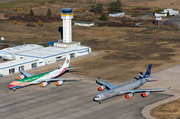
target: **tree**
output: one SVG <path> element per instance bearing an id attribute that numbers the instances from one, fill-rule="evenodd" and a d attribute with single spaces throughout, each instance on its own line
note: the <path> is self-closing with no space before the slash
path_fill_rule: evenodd
<path id="1" fill-rule="evenodd" d="M 167 17 L 171 17 L 170 12 L 169 14 L 169 10 L 167 13 Z"/>
<path id="2" fill-rule="evenodd" d="M 31 8 L 29 16 L 34 16 L 33 10 Z"/>
<path id="3" fill-rule="evenodd" d="M 50 16 L 51 14 L 51 12 L 50 7 L 47 12 L 47 16 Z"/>
<path id="4" fill-rule="evenodd" d="M 109 4 L 110 7 L 108 8 L 109 12 L 109 13 L 122 12 L 121 2 L 122 1 L 118 0 L 115 2 L 114 1 Z"/>
<path id="5" fill-rule="evenodd" d="M 116 3 L 117 10 L 118 12 L 122 12 L 121 1 L 119 0 L 117 0 Z"/>
<path id="6" fill-rule="evenodd" d="M 107 21 L 107 16 L 103 14 L 101 14 L 100 20 L 105 21 Z"/>
<path id="7" fill-rule="evenodd" d="M 102 4 L 98 4 L 95 6 L 96 5 L 89 6 L 91 7 L 90 11 L 93 12 L 97 13 L 101 13 L 103 10 Z"/>
<path id="8" fill-rule="evenodd" d="M 104 10 L 103 9 L 102 4 L 97 4 L 95 13 L 102 13 L 100 12 Z"/>
<path id="9" fill-rule="evenodd" d="M 89 10 L 92 12 L 95 12 L 96 7 L 94 3 L 91 7 L 90 5 L 91 9 Z"/>

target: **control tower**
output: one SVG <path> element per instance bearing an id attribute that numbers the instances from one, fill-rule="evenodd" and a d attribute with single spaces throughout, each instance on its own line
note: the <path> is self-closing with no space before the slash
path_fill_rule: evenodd
<path id="1" fill-rule="evenodd" d="M 72 41 L 72 28 L 71 24 L 72 24 L 71 20 L 73 19 L 73 15 L 72 8 L 63 8 L 62 11 L 61 15 L 61 19 L 63 19 L 63 38 L 62 42 L 61 40 L 58 40 L 58 42 L 54 43 L 54 46 L 65 47 L 80 46 L 80 44 L 81 42 L 76 41 Z"/>
<path id="2" fill-rule="evenodd" d="M 68 43 L 72 42 L 72 30 L 71 23 L 72 25 L 71 20 L 72 18 L 73 20 L 73 13 L 71 8 L 64 8 L 63 10 L 62 8 L 61 19 L 63 19 L 63 43 Z"/>

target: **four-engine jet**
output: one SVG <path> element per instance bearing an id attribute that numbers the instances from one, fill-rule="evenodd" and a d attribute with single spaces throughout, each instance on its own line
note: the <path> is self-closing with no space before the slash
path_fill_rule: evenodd
<path id="1" fill-rule="evenodd" d="M 70 68 L 69 66 L 70 60 L 70 56 L 69 54 L 66 58 L 65 62 L 64 62 L 63 66 L 59 65 L 62 68 L 58 69 L 44 73 L 38 75 L 34 75 L 26 72 L 22 70 L 19 71 L 24 75 L 21 75 L 17 78 L 20 80 L 16 81 L 14 81 L 7 87 L 10 89 L 14 90 L 14 91 L 18 88 L 19 88 L 33 84 L 37 84 L 41 83 L 40 86 L 43 87 L 47 86 L 50 81 L 57 81 L 56 84 L 58 86 L 62 85 L 64 81 L 65 80 L 78 79 L 76 78 L 56 78 L 66 72 L 67 70 L 72 69 L 81 68 L 79 67 Z"/>
<path id="2" fill-rule="evenodd" d="M 98 80 L 102 85 L 103 83 L 103 85 L 99 87 L 100 92 L 101 91 L 105 89 L 106 88 L 109 90 L 102 92 L 95 96 L 93 100 L 96 101 L 98 101 L 100 103 L 104 100 L 112 97 L 118 95 L 126 94 L 126 96 L 124 96 L 128 99 L 131 98 L 134 94 L 135 93 L 142 93 L 142 96 L 145 97 L 149 95 L 151 91 L 164 91 L 170 88 L 171 87 L 167 88 L 150 89 L 136 89 L 138 88 L 144 84 L 150 79 L 158 78 L 160 77 L 150 77 L 151 68 L 151 64 L 150 64 L 144 76 L 142 74 L 138 74 L 140 75 L 140 78 L 135 81 L 119 86 L 116 86 L 114 85 L 101 80 L 99 77 Z"/>

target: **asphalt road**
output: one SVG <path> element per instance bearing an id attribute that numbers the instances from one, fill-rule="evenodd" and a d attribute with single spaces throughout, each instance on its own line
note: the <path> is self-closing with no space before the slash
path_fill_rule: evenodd
<path id="1" fill-rule="evenodd" d="M 2 77 L 0 80 L 0 118 L 3 119 L 34 119 L 38 118 L 39 119 L 43 118 L 44 119 L 57 119 L 55 118 L 62 119 L 95 119 L 95 118 L 102 119 L 106 118 L 125 119 L 131 119 L 129 118 L 138 119 L 144 119 L 141 114 L 141 111 L 143 108 L 145 106 L 160 100 L 170 97 L 171 96 L 163 93 L 151 93 L 148 97 L 144 98 L 140 96 L 140 93 L 135 94 L 135 96 L 130 99 L 125 99 L 124 95 L 115 97 L 104 101 L 100 104 L 93 101 L 94 96 L 100 92 L 97 90 L 98 86 L 95 82 L 96 79 L 88 78 L 84 78 L 80 81 L 74 82 L 66 82 L 61 86 L 55 86 L 55 82 L 51 82 L 47 87 L 42 88 L 38 85 L 34 85 L 28 86 L 24 88 L 18 89 L 14 92 L 8 89 L 9 83 L 17 78 L 17 74 L 15 75 L 11 75 L 7 77 Z M 75 77 L 70 74 L 66 74 L 62 77 Z"/>

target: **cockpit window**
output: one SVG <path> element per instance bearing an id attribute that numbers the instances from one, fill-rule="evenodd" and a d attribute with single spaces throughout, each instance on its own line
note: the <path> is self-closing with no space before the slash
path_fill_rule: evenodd
<path id="1" fill-rule="evenodd" d="M 95 96 L 95 98 L 99 98 L 99 96 Z"/>

